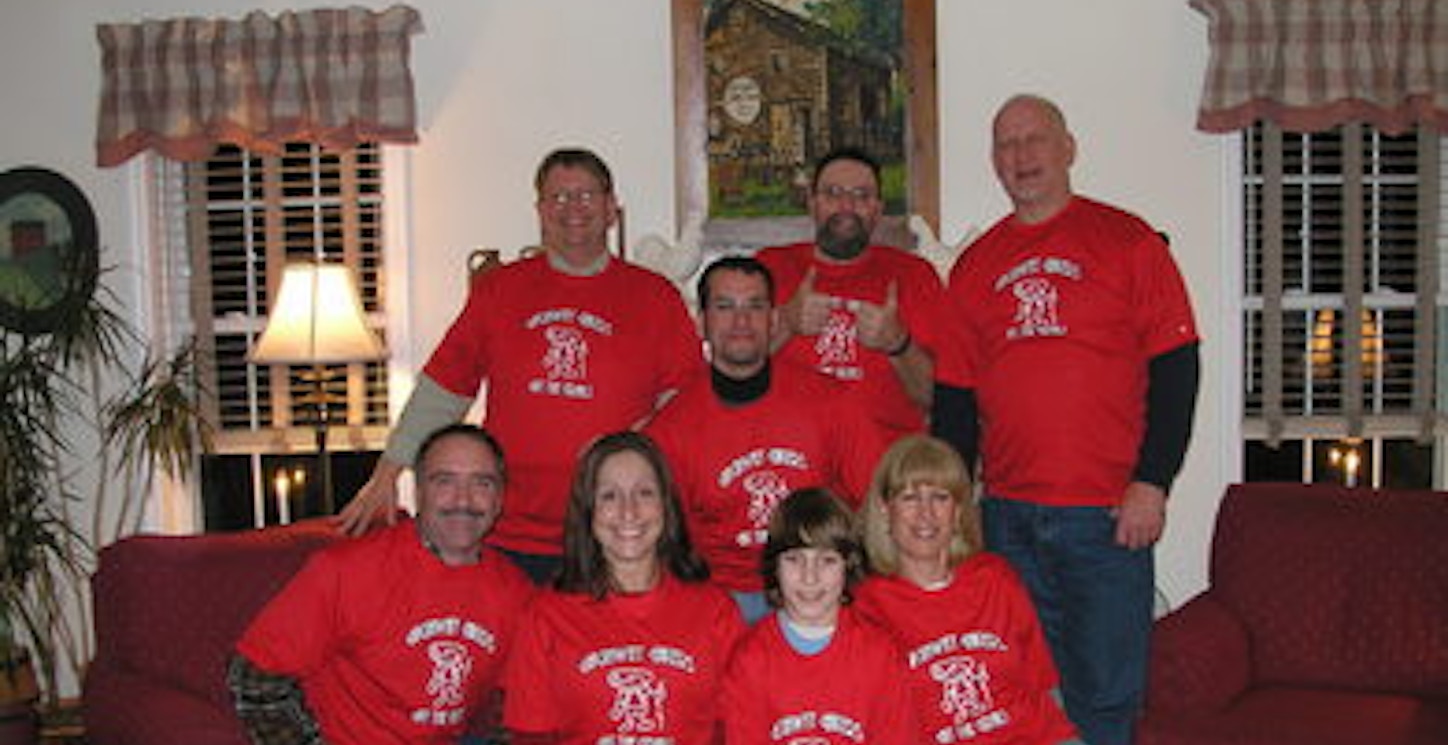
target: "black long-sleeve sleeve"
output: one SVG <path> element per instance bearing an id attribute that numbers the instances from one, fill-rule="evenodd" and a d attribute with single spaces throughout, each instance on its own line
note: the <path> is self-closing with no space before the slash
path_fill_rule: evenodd
<path id="1" fill-rule="evenodd" d="M 1199 345 L 1193 341 L 1152 358 L 1149 363 L 1145 433 L 1138 451 L 1137 464 L 1133 474 L 1134 480 L 1153 484 L 1168 492 L 1181 467 L 1191 434 L 1200 379 Z"/>
<path id="2" fill-rule="evenodd" d="M 976 396 L 974 388 L 961 388 L 937 383 L 934 389 L 931 416 L 931 433 L 952 445 L 959 453 L 972 473 L 978 453 L 979 432 L 978 409 Z"/>

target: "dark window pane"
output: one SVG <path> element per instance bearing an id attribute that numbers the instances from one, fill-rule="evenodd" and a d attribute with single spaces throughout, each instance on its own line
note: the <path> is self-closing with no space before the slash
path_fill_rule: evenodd
<path id="1" fill-rule="evenodd" d="M 213 456 L 202 456 L 200 472 L 204 522 L 206 532 L 232 531 L 253 528 L 254 524 L 252 518 L 254 510 L 251 498 L 250 456 Z"/>
<path id="2" fill-rule="evenodd" d="M 203 507 L 206 532 L 226 532 L 255 528 L 255 507 L 252 496 L 252 458 L 248 455 L 213 455 L 203 457 L 201 470 Z M 291 521 L 325 514 L 318 460 L 314 454 L 262 456 L 264 524 L 271 525 L 280 523 L 279 489 L 286 488 Z M 339 512 L 370 476 L 379 452 L 332 452 L 330 456 L 333 473 L 335 506 Z M 279 476 L 287 482 L 285 487 L 278 486 Z"/>
<path id="3" fill-rule="evenodd" d="M 1302 482 L 1302 441 L 1282 441 L 1276 448 L 1270 447 L 1264 442 L 1252 440 L 1245 443 L 1245 473 L 1244 480 L 1248 482 L 1283 482 L 1298 483 Z"/>
<path id="4" fill-rule="evenodd" d="M 1402 439 L 1383 441 L 1383 465 L 1382 488 L 1432 489 L 1433 481 L 1433 444 L 1424 444 L 1413 440 Z"/>

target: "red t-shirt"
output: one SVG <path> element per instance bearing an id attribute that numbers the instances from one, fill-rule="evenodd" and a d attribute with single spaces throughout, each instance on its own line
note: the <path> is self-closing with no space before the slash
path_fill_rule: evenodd
<path id="1" fill-rule="evenodd" d="M 793 336 L 779 351 L 780 357 L 822 370 L 848 385 L 849 401 L 870 415 L 884 431 L 888 440 L 924 430 L 926 412 L 909 398 L 887 354 L 867 348 L 858 342 L 857 313 L 848 300 L 884 304 L 891 281 L 896 283 L 900 318 L 916 344 L 934 357 L 941 346 L 942 332 L 939 320 L 944 303 L 942 284 L 931 265 L 922 258 L 889 246 L 870 246 L 855 260 L 844 264 L 817 260 L 813 242 L 762 249 L 756 256 L 772 273 L 777 304 L 784 304 L 794 295 L 809 268 L 816 269 L 814 290 L 840 299 L 823 332 L 816 336 Z"/>
<path id="2" fill-rule="evenodd" d="M 936 373 L 938 381 L 975 390 L 980 411 L 985 490 L 990 495 L 1058 506 L 1115 506 L 1131 479 L 1144 429 L 1149 359 L 1199 338 L 1185 287 L 1163 239 L 1141 219 L 1109 206 L 1077 196 L 1062 212 L 1041 224 L 1027 225 L 1008 217 L 997 223 L 962 255 L 951 273 L 949 294 L 960 330 L 959 353 L 947 353 Z"/>
<path id="3" fill-rule="evenodd" d="M 879 431 L 857 409 L 837 405 L 842 386 L 808 368 L 780 360 L 772 364 L 769 390 L 759 399 L 743 405 L 725 405 L 714 392 L 707 371 L 689 383 L 644 428 L 665 453 L 678 486 L 693 544 L 710 565 L 713 580 L 731 590 L 751 592 L 762 590 L 760 563 L 769 518 L 776 504 L 796 488 L 826 486 L 854 506 L 862 501 L 883 445 Z"/>
<path id="4" fill-rule="evenodd" d="M 505 449 L 509 475 L 507 506 L 488 540 L 490 544 L 527 553 L 560 554 L 562 525 L 575 459 L 598 435 L 635 426 L 652 411 L 660 394 L 677 387 L 702 365 L 701 344 L 677 290 L 659 275 L 614 259 L 600 274 L 586 278 L 555 271 L 543 255 L 508 264 L 478 276 L 464 308 L 425 367 L 426 374 L 452 393 L 472 397 L 485 379 L 488 384 L 485 424 Z"/>
<path id="5" fill-rule="evenodd" d="M 317 552 L 253 621 L 237 645 L 237 651 L 264 671 L 298 678 L 327 743 L 366 745 L 385 743 L 453 743 L 461 735 L 474 709 L 500 682 L 505 655 L 514 643 L 515 623 L 533 593 L 532 585 L 508 559 L 487 550 L 479 564 L 449 568 L 424 548 L 411 519 L 357 540 L 338 544 Z"/>
<path id="6" fill-rule="evenodd" d="M 728 656 L 744 627 L 737 608 L 725 592 L 707 583 L 683 583 L 666 574 L 653 591 L 636 595 L 611 595 L 597 601 L 584 594 L 549 592 L 540 595 L 529 610 L 507 670 L 504 724 L 513 732 L 557 735 L 561 745 L 608 743 L 711 743 L 716 725 L 719 686 Z"/>
<path id="7" fill-rule="evenodd" d="M 910 670 L 912 692 L 921 728 L 918 743 L 970 742 L 976 745 L 1038 745 L 1062 742 L 1075 736 L 1075 730 L 1050 692 L 1058 686 L 1058 677 L 1033 606 L 1020 580 L 1001 556 L 979 552 L 957 566 L 952 584 L 933 592 L 896 576 L 872 576 L 855 591 L 858 612 L 894 634 Z"/>
<path id="8" fill-rule="evenodd" d="M 748 631 L 736 649 L 725 680 L 722 707 L 728 745 L 762 745 L 769 742 L 784 745 L 920 745 L 904 666 L 898 649 L 887 632 L 862 618 L 848 606 L 841 608 L 833 638 L 819 654 L 803 655 L 793 649 L 782 633 L 778 613 L 764 617 Z"/>

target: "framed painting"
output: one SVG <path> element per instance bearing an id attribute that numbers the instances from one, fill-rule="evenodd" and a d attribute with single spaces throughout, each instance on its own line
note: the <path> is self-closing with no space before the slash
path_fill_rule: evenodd
<path id="1" fill-rule="evenodd" d="M 61 174 L 39 167 L 21 167 L 0 173 L 0 326 L 25 335 L 50 332 L 73 315 L 94 293 L 99 271 L 96 220 L 90 204 L 79 188 Z"/>
<path id="2" fill-rule="evenodd" d="M 915 244 L 906 221 L 913 214 L 939 229 L 939 174 L 935 39 L 935 0 L 672 0 L 676 115 L 676 207 L 683 230 L 702 223 L 705 254 L 747 252 L 760 247 L 809 239 L 813 231 L 807 205 L 814 161 L 835 147 L 860 147 L 880 159 L 886 216 L 876 230 L 875 241 L 908 248 Z"/>

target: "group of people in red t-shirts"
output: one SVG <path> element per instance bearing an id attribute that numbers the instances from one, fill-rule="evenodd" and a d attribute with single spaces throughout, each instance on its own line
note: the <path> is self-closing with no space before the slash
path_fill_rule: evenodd
<path id="1" fill-rule="evenodd" d="M 657 745 L 668 743 L 1093 743 L 1057 673 L 1058 610 L 1038 612 L 1035 579 L 986 549 L 992 533 L 976 501 L 1010 502 L 1022 474 L 992 471 L 1023 456 L 1020 426 L 1042 428 L 1041 414 L 1065 399 L 1043 389 L 1002 395 L 1000 377 L 975 349 L 1014 360 L 992 333 L 954 329 L 962 297 L 915 254 L 869 242 L 883 210 L 880 166 L 865 152 L 843 148 L 820 159 L 809 205 L 818 232 L 811 242 L 718 259 L 700 277 L 695 321 L 673 284 L 608 254 L 607 233 L 619 217 L 612 176 L 601 158 L 568 148 L 545 157 L 534 179 L 543 251 L 475 277 L 466 305 L 423 370 L 374 473 L 339 519 L 351 533 L 397 502 L 400 473 L 414 467 L 417 518 L 325 553 L 309 565 L 247 632 L 231 672 L 239 710 L 253 734 L 300 708 L 312 735 L 335 742 L 454 742 L 477 709 L 497 709 L 510 742 Z M 1056 285 L 1095 278 L 1091 255 L 1012 261 L 993 286 L 959 277 L 971 294 L 999 294 L 1018 314 L 999 319 L 1004 339 L 1071 338 L 1104 323 L 1125 339 L 1120 317 L 1160 296 L 1175 300 L 1142 327 L 1154 354 L 1189 346 L 1195 364 L 1195 332 L 1179 281 L 1152 275 L 1161 292 L 1085 315 L 1063 311 L 1073 292 Z M 1057 109 L 1043 99 L 1019 96 L 1004 106 L 996 124 L 1023 117 L 1068 156 L 995 165 L 1025 221 L 1035 179 L 1054 201 L 1074 147 Z M 1164 519 L 1164 485 L 1148 478 L 1111 503 L 1123 550 L 1149 552 Z M 1076 458 L 1043 466 L 1045 504 L 1119 466 Z M 972 488 L 977 419 L 990 422 L 984 493 Z M 486 430 L 457 424 L 486 385 Z M 1142 456 L 1171 481 L 1182 453 L 1147 453 Z M 1144 365 L 1109 396 L 1138 398 L 1147 379 Z M 1158 424 L 1147 404 L 1144 424 L 1124 425 L 1132 449 Z M 1045 218 L 1087 210 L 1100 223 L 1096 205 L 1070 196 Z M 1172 266 L 1160 251 L 1141 249 L 1143 271 Z M 1038 350 L 1017 376 L 1053 373 Z M 1136 228 L 1114 227 L 1105 240 L 1134 239 Z M 293 617 L 306 618 L 305 635 L 286 636 Z M 485 691 L 502 689 L 502 707 L 487 707 Z M 1160 501 L 1136 487 L 1156 484 Z"/>

